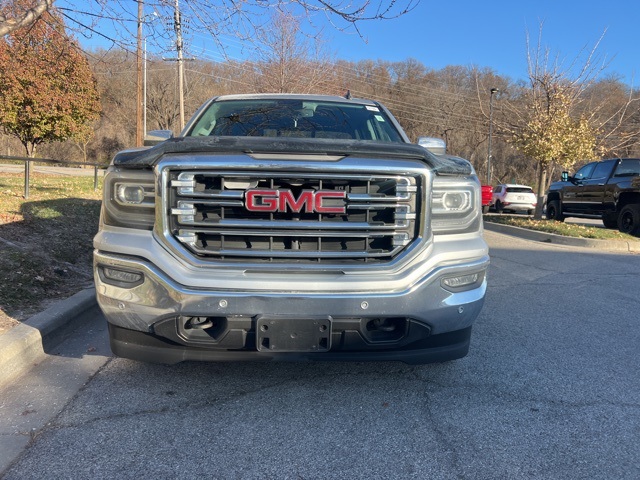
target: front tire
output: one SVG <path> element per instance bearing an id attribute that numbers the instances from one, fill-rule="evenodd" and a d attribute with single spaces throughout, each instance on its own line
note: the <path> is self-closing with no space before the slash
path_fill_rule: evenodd
<path id="1" fill-rule="evenodd" d="M 501 214 L 503 211 L 503 207 L 502 203 L 498 200 L 495 204 L 495 208 L 496 212 Z"/>
<path id="2" fill-rule="evenodd" d="M 618 228 L 621 232 L 636 236 L 640 236 L 640 205 L 636 204 L 630 204 L 623 207 L 618 217 Z"/>
<path id="3" fill-rule="evenodd" d="M 546 218 L 549 220 L 553 220 L 562 222 L 565 218 L 562 213 L 559 200 L 553 200 L 548 202 L 546 212 Z"/>

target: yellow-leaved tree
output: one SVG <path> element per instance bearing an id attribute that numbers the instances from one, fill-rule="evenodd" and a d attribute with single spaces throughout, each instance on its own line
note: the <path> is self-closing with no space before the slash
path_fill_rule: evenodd
<path id="1" fill-rule="evenodd" d="M 537 182 L 537 205 L 534 218 L 541 218 L 550 169 L 555 165 L 567 170 L 573 168 L 577 162 L 593 160 L 601 156 L 605 149 L 606 130 L 617 129 L 617 125 L 611 126 L 611 121 L 616 115 L 622 119 L 631 100 L 612 117 L 604 120 L 595 114 L 593 108 L 585 108 L 585 93 L 594 83 L 606 65 L 598 60 L 596 53 L 599 42 L 589 51 L 583 50 L 566 68 L 558 57 L 551 58 L 549 49 L 541 48 L 542 30 L 541 24 L 536 50 L 532 50 L 527 41 L 528 81 L 512 92 L 507 99 L 501 101 L 501 114 L 495 122 L 498 133 L 517 150 L 534 161 L 538 175 Z"/>
<path id="2" fill-rule="evenodd" d="M 570 170 L 579 160 L 593 159 L 596 155 L 597 130 L 584 115 L 573 114 L 572 109 L 575 105 L 574 86 L 563 78 L 551 72 L 530 72 L 530 85 L 519 111 L 519 123 L 511 126 L 508 139 L 519 151 L 537 162 L 538 178 L 538 202 L 534 218 L 541 218 L 544 196 L 549 168 L 554 163 Z"/>

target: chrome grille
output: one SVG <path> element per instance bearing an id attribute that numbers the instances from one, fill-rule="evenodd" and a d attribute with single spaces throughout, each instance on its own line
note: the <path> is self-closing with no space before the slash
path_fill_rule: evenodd
<path id="1" fill-rule="evenodd" d="M 420 181 L 418 176 L 385 174 L 326 174 L 282 172 L 273 173 L 240 171 L 170 170 L 165 177 L 164 193 L 167 203 L 166 231 L 192 254 L 203 260 L 336 263 L 351 262 L 389 262 L 418 236 L 419 198 Z M 250 211 L 247 207 L 247 191 L 287 193 L 289 202 L 277 211 Z M 314 209 L 311 200 L 316 195 L 337 196 L 341 198 L 325 198 L 321 208 Z M 325 209 L 333 211 L 343 209 L 345 213 L 320 213 Z"/>

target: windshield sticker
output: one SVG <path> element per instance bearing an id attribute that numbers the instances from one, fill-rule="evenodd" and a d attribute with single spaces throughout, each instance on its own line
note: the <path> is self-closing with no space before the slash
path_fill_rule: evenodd
<path id="1" fill-rule="evenodd" d="M 385 120 L 382 115 L 375 115 L 376 120 L 379 122 L 384 123 L 385 121 Z"/>
<path id="2" fill-rule="evenodd" d="M 366 106 L 366 109 L 370 111 L 378 112 L 380 111 L 378 107 L 374 106 Z"/>

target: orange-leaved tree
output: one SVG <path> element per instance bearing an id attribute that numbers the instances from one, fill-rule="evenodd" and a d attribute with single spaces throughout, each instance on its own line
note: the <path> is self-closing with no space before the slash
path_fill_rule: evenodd
<path id="1" fill-rule="evenodd" d="M 89 64 L 75 40 L 67 35 L 61 17 L 52 9 L 41 15 L 32 25 L 15 30 L 0 40 L 0 124 L 6 133 L 19 139 L 28 157 L 34 157 L 38 144 L 72 139 L 85 138 L 92 133 L 91 122 L 98 118 L 101 110 L 100 100 L 95 79 Z M 15 0 L 13 4 L 21 3 L 26 0 Z"/>

